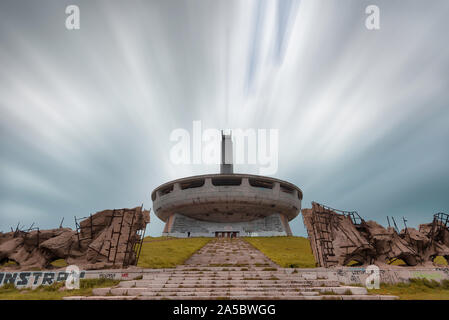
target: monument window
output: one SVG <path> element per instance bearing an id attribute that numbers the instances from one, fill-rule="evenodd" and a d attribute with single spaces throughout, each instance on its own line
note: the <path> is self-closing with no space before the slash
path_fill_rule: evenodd
<path id="1" fill-rule="evenodd" d="M 240 178 L 212 178 L 212 184 L 215 186 L 237 186 L 241 185 L 242 179 Z"/>
<path id="2" fill-rule="evenodd" d="M 161 189 L 161 195 L 165 195 L 173 191 L 174 186 L 172 185 L 169 186 L 165 188 Z"/>
<path id="3" fill-rule="evenodd" d="M 273 182 L 259 179 L 251 179 L 250 177 L 249 182 L 249 183 L 252 187 L 265 188 L 269 189 L 273 189 L 274 185 L 274 183 Z"/>
<path id="4" fill-rule="evenodd" d="M 282 184 L 280 186 L 280 190 L 283 192 L 293 194 L 294 190 L 294 189 L 286 185 Z"/>
<path id="5" fill-rule="evenodd" d="M 182 190 L 193 188 L 196 188 L 201 187 L 204 185 L 205 181 L 204 179 L 196 179 L 198 180 L 193 180 L 185 182 L 180 184 Z"/>

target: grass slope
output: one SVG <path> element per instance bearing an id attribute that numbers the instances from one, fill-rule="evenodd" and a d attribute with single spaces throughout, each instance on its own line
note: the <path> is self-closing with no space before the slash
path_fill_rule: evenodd
<path id="1" fill-rule="evenodd" d="M 80 279 L 80 289 L 72 290 L 62 290 L 66 282 L 57 282 L 50 286 L 40 286 L 34 290 L 28 289 L 17 289 L 11 284 L 3 285 L 0 289 L 0 300 L 59 300 L 66 296 L 85 296 L 92 295 L 92 289 L 97 288 L 101 288 L 113 286 L 118 284 L 119 280 L 101 279 Z"/>
<path id="2" fill-rule="evenodd" d="M 368 290 L 370 294 L 394 295 L 399 297 L 402 300 L 449 300 L 449 280 L 443 280 L 440 284 L 434 280 L 422 279 L 410 279 L 410 283 L 401 283 L 393 285 L 389 284 L 381 284 L 380 289 L 376 289 Z"/>
<path id="3" fill-rule="evenodd" d="M 145 238 L 138 264 L 138 267 L 147 268 L 171 268 L 183 263 L 194 253 L 201 248 L 213 238 L 171 238 L 165 239 L 161 237 L 156 238 Z"/>
<path id="4" fill-rule="evenodd" d="M 288 236 L 290 237 L 246 237 L 244 239 L 266 255 L 270 259 L 282 267 L 305 268 L 314 268 L 316 265 L 308 238 L 300 237 Z"/>

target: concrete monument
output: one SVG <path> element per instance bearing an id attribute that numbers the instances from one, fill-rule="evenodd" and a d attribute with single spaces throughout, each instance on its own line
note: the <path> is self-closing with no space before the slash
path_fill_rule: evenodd
<path id="1" fill-rule="evenodd" d="M 231 135 L 222 134 L 221 174 L 211 174 L 188 177 L 168 182 L 156 188 L 152 193 L 153 206 L 155 214 L 166 224 L 162 234 L 177 237 L 191 237 L 195 236 L 216 237 L 262 236 L 280 236 L 292 235 L 289 222 L 297 216 L 301 208 L 302 192 L 298 187 L 291 183 L 270 177 L 246 174 L 237 174 L 233 172 L 232 151 L 233 147 Z"/>

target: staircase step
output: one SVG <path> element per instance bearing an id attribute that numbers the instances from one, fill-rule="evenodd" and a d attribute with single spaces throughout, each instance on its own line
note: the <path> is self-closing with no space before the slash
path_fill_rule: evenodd
<path id="1" fill-rule="evenodd" d="M 242 284 L 251 285 L 258 285 L 281 284 L 297 285 L 312 286 L 339 286 L 339 282 L 332 280 L 312 280 L 290 279 L 279 279 L 275 280 L 265 279 L 257 279 L 245 278 L 243 279 L 234 279 L 230 280 L 226 279 L 199 279 L 195 280 L 189 279 L 182 279 L 159 281 L 141 280 L 121 282 L 120 286 L 133 287 L 133 286 L 138 287 L 168 285 L 212 285 L 216 284 L 223 285 L 238 285 Z"/>
<path id="2" fill-rule="evenodd" d="M 386 295 L 346 295 L 312 296 L 301 295 L 285 296 L 270 296 L 248 295 L 213 296 L 207 295 L 199 296 L 168 296 L 165 295 L 161 296 L 86 296 L 71 296 L 62 298 L 65 300 L 160 300 L 164 299 L 185 300 L 265 300 L 263 299 L 270 300 L 397 300 L 399 297 Z"/>
<path id="3" fill-rule="evenodd" d="M 273 288 L 249 287 L 213 288 L 209 287 L 195 288 L 127 288 L 120 287 L 116 288 L 101 288 L 93 289 L 93 295 L 101 296 L 110 295 L 118 296 L 127 295 L 156 295 L 165 294 L 172 295 L 176 294 L 180 295 L 207 294 L 216 295 L 225 292 L 232 293 L 237 292 L 242 293 L 249 293 L 253 294 L 255 292 L 266 294 L 273 294 Z M 315 295 L 322 293 L 330 293 L 346 295 L 348 291 L 353 295 L 360 295 L 367 294 L 366 288 L 356 287 L 331 287 L 327 288 L 317 287 L 289 288 L 290 287 L 276 288 L 276 294 L 283 295 L 291 294 L 294 295 L 298 294 Z"/>
<path id="4" fill-rule="evenodd" d="M 182 266 L 170 269 L 147 269 L 142 271 L 142 280 L 122 280 L 118 285 L 110 288 L 96 288 L 92 290 L 92 296 L 65 297 L 66 300 L 128 300 L 137 299 L 148 300 L 171 299 L 194 300 L 218 300 L 222 299 L 241 300 L 268 299 L 297 300 L 323 300 L 327 299 L 350 300 L 361 300 L 398 299 L 393 296 L 369 295 L 365 287 L 361 287 L 340 285 L 338 281 L 329 279 L 321 272 L 307 272 L 290 268 L 280 268 L 250 245 L 239 239 L 227 243 L 211 242 L 196 253 Z M 233 264 L 233 267 L 213 266 L 207 266 L 213 264 L 228 264 Z M 243 263 L 249 266 L 243 268 Z"/>

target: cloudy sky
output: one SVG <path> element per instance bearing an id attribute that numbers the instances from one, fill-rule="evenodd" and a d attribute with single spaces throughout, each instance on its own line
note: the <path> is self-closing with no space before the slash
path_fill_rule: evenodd
<path id="1" fill-rule="evenodd" d="M 404 215 L 411 226 L 430 221 L 434 212 L 449 212 L 449 2 L 445 0 L 424 1 L 302 0 L 231 1 L 227 0 L 87 1 L 1 0 L 0 5 L 0 230 L 7 231 L 11 226 L 36 224 L 42 228 L 58 227 L 63 216 L 65 226 L 74 227 L 73 216 L 84 216 L 103 209 L 153 205 L 149 195 L 155 187 L 169 180 L 185 176 L 219 171 L 216 165 L 176 165 L 170 162 L 170 133 L 180 127 L 192 132 L 192 121 L 200 120 L 204 128 L 279 129 L 279 169 L 274 176 L 294 183 L 304 191 L 303 208 L 315 201 L 340 209 L 357 210 L 362 217 L 386 224 L 386 216 L 394 216 L 399 223 Z M 80 6 L 81 30 L 67 30 L 65 9 L 70 3 Z M 380 30 L 367 30 L 365 9 L 370 3 L 380 7 Z M 164 224 L 153 215 L 148 233 L 159 236 Z M 302 220 L 300 216 L 290 223 L 295 235 L 306 235 Z M 255 170 L 236 166 L 236 171 Z"/>

